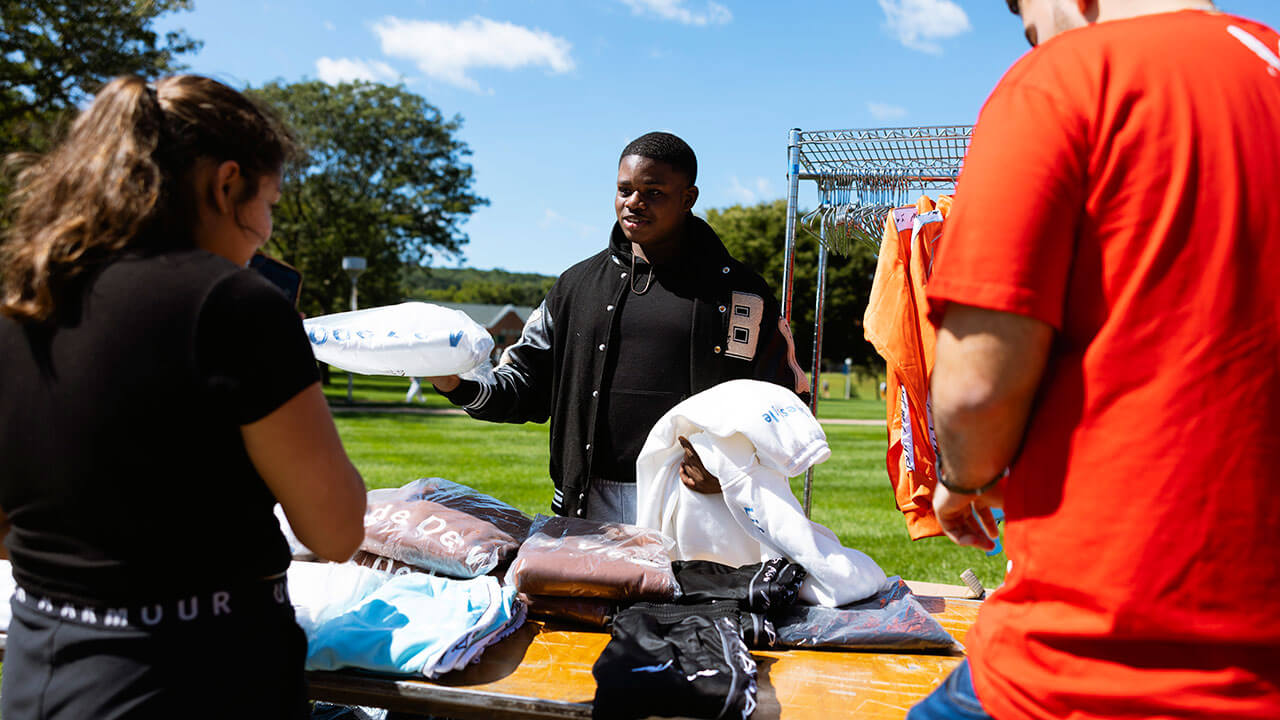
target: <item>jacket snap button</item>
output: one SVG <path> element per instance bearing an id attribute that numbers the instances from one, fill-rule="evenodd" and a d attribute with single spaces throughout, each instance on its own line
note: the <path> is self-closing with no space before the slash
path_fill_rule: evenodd
<path id="1" fill-rule="evenodd" d="M 579 500 L 585 500 L 586 496 L 586 493 L 584 492 L 579 494 Z"/>
<path id="2" fill-rule="evenodd" d="M 594 390 L 596 391 L 592 391 L 592 397 L 598 397 L 599 393 L 598 390 Z"/>
<path id="3" fill-rule="evenodd" d="M 730 267 L 726 266 L 722 268 L 722 273 L 727 275 L 730 271 Z"/>
<path id="4" fill-rule="evenodd" d="M 718 354 L 722 352 L 722 348 L 720 346 L 716 346 L 714 347 L 714 351 L 717 355 Z"/>
<path id="5" fill-rule="evenodd" d="M 610 312 L 614 310 L 615 305 L 609 304 L 611 305 L 607 305 L 606 310 Z"/>
<path id="6" fill-rule="evenodd" d="M 588 450 L 590 450 L 591 446 L 589 443 L 585 445 L 585 449 Z"/>
<path id="7" fill-rule="evenodd" d="M 598 346 L 598 350 L 603 351 L 604 351 L 606 347 L 605 344 L 601 344 Z"/>
<path id="8" fill-rule="evenodd" d="M 585 515 L 585 508 L 579 508 L 576 514 L 580 517 L 584 517 Z"/>
<path id="9" fill-rule="evenodd" d="M 626 272 L 622 272 L 620 276 L 621 279 L 625 279 L 627 277 L 627 273 Z"/>
<path id="10" fill-rule="evenodd" d="M 722 313 L 726 312 L 726 306 L 722 305 L 721 304 L 718 308 L 719 312 Z"/>

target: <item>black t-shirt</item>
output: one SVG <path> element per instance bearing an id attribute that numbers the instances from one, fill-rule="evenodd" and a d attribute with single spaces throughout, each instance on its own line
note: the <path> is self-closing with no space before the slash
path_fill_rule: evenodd
<path id="1" fill-rule="evenodd" d="M 268 415 L 317 379 L 316 365 L 296 311 L 277 289 L 256 274 L 208 252 L 191 250 L 149 256 L 129 255 L 114 261 L 86 280 L 78 302 L 68 301 L 48 325 L 24 325 L 0 315 L 0 504 L 13 525 L 6 541 L 19 585 L 40 594 L 91 604 L 146 602 L 258 579 L 285 570 L 290 557 L 272 510 L 274 498 L 250 462 L 238 428 Z"/>
<path id="2" fill-rule="evenodd" d="M 605 395 L 599 406 L 591 467 L 591 476 L 619 482 L 635 482 L 635 463 L 652 426 L 669 410 L 690 394 L 691 338 L 696 280 L 685 263 L 675 262 L 657 267 L 638 262 L 631 290 L 621 304 L 618 335 L 609 349 L 605 371 Z"/>

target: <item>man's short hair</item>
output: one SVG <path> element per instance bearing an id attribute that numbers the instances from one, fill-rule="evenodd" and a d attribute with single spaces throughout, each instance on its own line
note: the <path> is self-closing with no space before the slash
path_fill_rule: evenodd
<path id="1" fill-rule="evenodd" d="M 628 144 L 622 152 L 618 163 L 629 154 L 667 163 L 687 176 L 691 185 L 696 184 L 697 166 L 696 156 L 690 146 L 680 138 L 672 134 L 663 132 L 652 132 L 641 136 Z"/>
<path id="2" fill-rule="evenodd" d="M 1008 7 L 1012 13 L 1016 15 L 1020 15 L 1020 0 L 1007 0 Z"/>

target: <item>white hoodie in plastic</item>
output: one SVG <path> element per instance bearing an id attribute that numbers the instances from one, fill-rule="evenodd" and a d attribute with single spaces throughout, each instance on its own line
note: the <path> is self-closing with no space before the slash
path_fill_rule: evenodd
<path id="1" fill-rule="evenodd" d="M 401 304 L 327 315 L 304 319 L 304 326 L 317 360 L 356 374 L 426 377 L 458 374 L 467 378 L 492 383 L 492 369 L 489 358 L 494 346 L 493 339 L 485 329 L 461 311 L 421 302 L 407 302 Z"/>
<path id="2" fill-rule="evenodd" d="M 665 414 L 653 427 L 637 460 L 637 525 L 662 531 L 676 542 L 673 559 L 701 559 L 739 566 L 781 556 L 803 565 L 809 574 L 799 593 L 802 602 L 835 607 L 871 596 L 885 583 L 886 575 L 873 560 L 860 551 L 844 547 L 830 530 L 807 519 L 787 480 L 831 456 L 823 428 L 795 394 L 779 385 L 753 380 L 733 380 L 690 397 Z M 682 435 L 690 441 L 708 471 L 720 480 L 722 494 L 702 494 L 686 488 L 678 476 L 684 452 L 677 439 Z"/>

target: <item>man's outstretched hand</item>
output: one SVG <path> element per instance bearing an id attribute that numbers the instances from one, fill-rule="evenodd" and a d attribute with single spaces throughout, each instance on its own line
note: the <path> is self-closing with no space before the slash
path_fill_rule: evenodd
<path id="1" fill-rule="evenodd" d="M 456 375 L 449 375 L 447 376 L 431 377 L 423 378 L 428 382 L 438 391 L 443 392 L 449 392 L 457 388 L 460 383 L 460 378 Z"/>
<path id="2" fill-rule="evenodd" d="M 684 449 L 684 457 L 680 466 L 680 477 L 683 484 L 690 489 L 700 493 L 713 494 L 721 492 L 719 480 L 706 469 L 696 452 L 685 436 L 679 436 L 678 440 Z"/>

